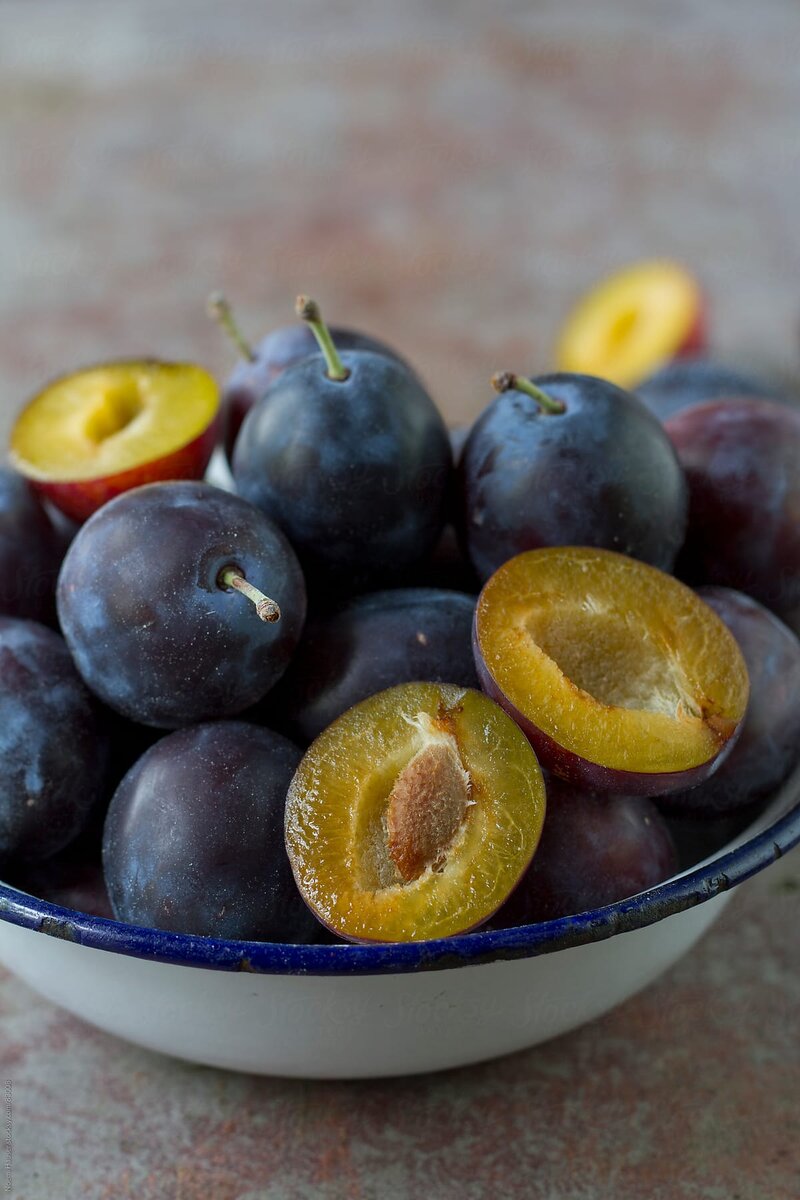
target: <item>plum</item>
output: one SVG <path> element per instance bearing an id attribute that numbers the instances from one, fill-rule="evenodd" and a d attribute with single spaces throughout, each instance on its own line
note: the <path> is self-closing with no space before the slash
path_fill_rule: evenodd
<path id="1" fill-rule="evenodd" d="M 79 671 L 90 688 L 112 708 L 136 723 L 174 729 L 201 720 L 230 716 L 259 701 L 284 671 L 298 642 L 305 618 L 306 596 L 302 572 L 287 539 L 270 520 L 241 498 L 202 482 L 148 484 L 110 501 L 83 526 L 68 551 L 59 578 L 57 597 L 61 626 Z M 255 589 L 258 582 L 270 587 L 271 599 Z"/>
<path id="2" fill-rule="evenodd" d="M 65 548 L 65 540 L 56 529 L 30 485 L 22 476 L 7 468 L 0 468 L 0 613 L 54 625 L 56 616 L 55 597 L 56 583 Z"/>
<path id="3" fill-rule="evenodd" d="M 272 518 L 286 533 L 311 578 L 325 588 L 360 588 L 380 586 L 397 579 L 432 551 L 444 527 L 452 458 L 447 430 L 435 406 L 417 379 L 396 361 L 367 350 L 344 351 L 339 357 L 314 303 L 300 298 L 298 308 L 320 337 L 325 353 L 310 356 L 283 372 L 245 419 L 234 452 L 233 473 L 238 492 Z"/>
<path id="4" fill-rule="evenodd" d="M 494 384 L 500 394 L 474 424 L 462 452 L 458 469 L 461 537 L 467 553 L 481 581 L 507 560 L 522 551 L 550 545 L 581 545 L 603 547 L 631 555 L 669 571 L 684 540 L 687 510 L 686 484 L 677 457 L 660 424 L 634 396 L 603 380 L 581 375 L 555 374 L 528 381 L 513 375 L 495 376 Z"/>
<path id="5" fill-rule="evenodd" d="M 99 709 L 78 674 L 63 639 L 52 630 L 35 622 L 0 616 L 0 861 L 33 862 L 46 859 L 62 850 L 77 837 L 105 788 L 108 757 L 108 739 Z"/>
<path id="6" fill-rule="evenodd" d="M 748 698 L 748 670 L 734 637 L 714 611 L 688 587 L 653 567 L 610 551 L 580 547 L 553 547 L 523 553 L 502 566 L 483 588 L 475 612 L 474 647 L 481 686 L 521 725 L 545 767 L 581 787 L 615 793 L 655 795 L 687 787 L 706 778 L 733 744 L 741 729 Z"/>
<path id="7" fill-rule="evenodd" d="M 288 855 L 301 893 L 322 922 L 338 936 L 355 941 L 407 941 L 447 936 L 476 927 L 498 909 L 522 875 L 538 845 L 545 809 L 544 781 L 536 757 L 522 733 L 498 706 L 479 692 L 443 684 L 411 683 L 384 690 L 348 710 L 323 732 L 307 750 L 288 790 L 285 832 Z"/>
<path id="8" fill-rule="evenodd" d="M 284 810 L 288 786 L 302 753 L 279 734 L 238 720 L 205 723 L 163 737 L 143 755 L 120 782 L 109 808 L 103 840 L 103 866 L 112 907 L 118 920 L 172 931 L 231 939 L 306 942 L 315 938 L 319 926 L 294 886 L 283 840 Z"/>
<path id="9" fill-rule="evenodd" d="M 518 926 L 581 913 L 633 896 L 671 877 L 678 869 L 678 855 L 666 822 L 652 802 L 642 797 L 607 795 L 580 791 L 549 776 L 547 780 L 547 813 L 539 847 L 520 883 L 492 920 L 492 927 Z"/>
<path id="10" fill-rule="evenodd" d="M 464 686 L 479 686 L 470 644 L 476 597 L 446 590 L 402 588 L 360 596 L 330 613 L 311 618 L 287 674 L 263 702 L 268 720 L 276 723 L 300 743 L 308 744 L 341 713 L 369 696 L 388 687 L 411 681 L 444 682 Z"/>
<path id="11" fill-rule="evenodd" d="M 245 338 L 236 322 L 228 301 L 218 292 L 209 297 L 208 306 L 210 315 L 217 320 L 239 351 L 240 357 L 223 389 L 223 434 L 225 451 L 229 462 L 233 461 L 234 446 L 243 421 L 251 409 L 281 373 L 318 349 L 312 331 L 305 324 L 278 327 L 254 345 Z M 366 350 L 385 355 L 411 370 L 403 358 L 385 342 L 363 332 L 331 326 L 331 336 L 340 350 Z"/>
<path id="12" fill-rule="evenodd" d="M 680 411 L 665 424 L 687 476 L 690 495 L 689 527 L 680 566 L 682 576 L 692 583 L 726 586 L 749 594 L 774 611 L 797 632 L 800 626 L 800 409 L 766 400 L 742 398 L 716 401 Z"/>

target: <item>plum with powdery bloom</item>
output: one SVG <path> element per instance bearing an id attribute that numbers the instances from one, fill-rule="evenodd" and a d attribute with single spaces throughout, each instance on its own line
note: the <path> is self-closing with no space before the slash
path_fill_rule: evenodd
<path id="1" fill-rule="evenodd" d="M 461 454 L 459 468 L 459 529 L 464 546 L 480 578 L 485 581 L 501 564 L 523 551 L 545 546 L 580 545 L 611 549 L 640 559 L 664 570 L 671 569 L 684 538 L 687 512 L 686 484 L 674 450 L 658 421 L 634 396 L 605 381 L 592 377 L 562 373 L 543 376 L 532 381 L 533 390 L 551 399 L 552 411 L 524 390 L 532 384 L 518 376 L 497 375 L 495 385 L 501 392 L 473 425 Z"/>
<path id="2" fill-rule="evenodd" d="M 147 751 L 122 780 L 112 800 L 106 822 L 103 847 L 104 874 L 116 919 L 159 929 L 229 939 L 307 942 L 318 936 L 319 925 L 298 894 L 284 846 L 284 811 L 288 786 L 301 758 L 301 751 L 282 736 L 242 721 L 206 723 L 168 735 Z"/>
<path id="3" fill-rule="evenodd" d="M 444 527 L 452 456 L 447 430 L 431 398 L 413 374 L 396 361 L 364 349 L 337 353 L 313 303 L 300 298 L 297 311 L 310 313 L 309 324 L 327 338 L 326 353 L 311 356 L 284 371 L 246 417 L 234 451 L 233 472 L 238 492 L 277 522 L 290 539 L 309 575 L 323 586 L 353 590 L 376 586 L 399 578 L 433 549 Z"/>
<path id="4" fill-rule="evenodd" d="M 269 519 L 241 498 L 204 483 L 178 482 L 147 485 L 111 501 L 83 526 L 65 558 L 58 584 L 58 605 L 62 628 L 77 666 L 88 686 L 111 707 L 134 721 L 163 728 L 176 728 L 199 721 L 234 715 L 262 698 L 284 671 L 298 642 L 305 618 L 306 598 L 302 572 L 287 539 Z M 233 567 L 251 584 L 267 592 L 280 608 L 280 620 L 261 620 L 249 600 L 223 584 L 222 573 Z"/>
<path id="5" fill-rule="evenodd" d="M 9 468 L 0 468 L 0 614 L 54 624 L 56 615 L 55 600 L 56 583 L 67 540 L 57 531 L 44 508 L 25 479 Z"/>
<path id="6" fill-rule="evenodd" d="M 106 782 L 108 742 L 98 708 L 73 665 L 67 646 L 59 635 L 39 623 L 0 616 L 0 840 L 0 858 L 4 861 L 33 862 L 48 858 L 65 848 L 81 831 Z"/>
<path id="7" fill-rule="evenodd" d="M 742 398 L 716 401 L 681 411 L 666 423 L 666 429 L 677 450 L 690 488 L 690 511 L 686 544 L 679 563 L 682 576 L 696 584 L 712 584 L 744 591 L 778 614 L 796 632 L 800 631 L 800 410 L 767 400 Z"/>

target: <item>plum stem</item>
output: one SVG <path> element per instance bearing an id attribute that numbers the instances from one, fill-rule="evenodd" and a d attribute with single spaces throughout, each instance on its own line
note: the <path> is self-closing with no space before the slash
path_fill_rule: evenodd
<path id="1" fill-rule="evenodd" d="M 209 295 L 207 302 L 207 311 L 209 316 L 214 319 L 234 344 L 242 357 L 248 361 L 255 363 L 257 356 L 251 344 L 244 335 L 235 319 L 231 305 L 222 292 L 214 292 Z"/>
<path id="2" fill-rule="evenodd" d="M 554 399 L 526 377 L 507 372 L 498 372 L 492 378 L 491 383 L 496 392 L 501 393 L 511 390 L 515 390 L 527 395 L 534 399 L 543 413 L 549 415 L 555 415 L 564 413 L 567 407 L 562 402 Z"/>
<path id="3" fill-rule="evenodd" d="M 218 586 L 235 590 L 242 594 L 255 605 L 257 614 L 262 621 L 273 623 L 281 619 L 281 612 L 277 603 L 248 582 L 238 567 L 232 566 L 221 569 L 218 578 Z"/>
<path id="4" fill-rule="evenodd" d="M 343 364 L 329 330 L 322 318 L 318 303 L 304 295 L 299 295 L 296 301 L 294 313 L 308 325 L 317 341 L 326 363 L 328 379 L 341 382 L 349 378 L 351 372 Z"/>

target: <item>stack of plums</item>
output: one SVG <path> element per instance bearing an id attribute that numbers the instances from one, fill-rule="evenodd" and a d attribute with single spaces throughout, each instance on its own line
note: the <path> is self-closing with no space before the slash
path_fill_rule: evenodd
<path id="1" fill-rule="evenodd" d="M 11 466 L 0 477 L 0 869 L 11 884 L 51 901 L 143 926 L 232 939 L 409 941 L 567 916 L 646 890 L 673 875 L 680 865 L 673 830 L 690 818 L 706 830 L 749 819 L 789 775 L 800 754 L 800 555 L 800 411 L 767 386 L 704 358 L 677 356 L 632 393 L 583 367 L 531 378 L 504 371 L 492 380 L 496 392 L 470 430 L 452 438 L 419 375 L 396 351 L 366 334 L 326 326 L 314 301 L 298 299 L 298 321 L 253 346 L 242 336 L 223 297 L 214 297 L 212 311 L 237 344 L 242 358 L 222 393 L 198 365 L 119 360 L 56 379 L 22 409 L 11 435 Z M 202 479 L 217 442 L 229 459 L 232 489 Z"/>

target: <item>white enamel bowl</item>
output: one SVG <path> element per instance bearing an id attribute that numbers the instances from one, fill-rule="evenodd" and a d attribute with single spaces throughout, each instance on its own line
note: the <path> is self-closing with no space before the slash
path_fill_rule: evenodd
<path id="1" fill-rule="evenodd" d="M 0 961 L 48 999 L 104 1030 L 154 1050 L 201 1063 L 257 1073 L 316 1078 L 343 1078 L 403 1075 L 459 1066 L 529 1047 L 581 1025 L 617 1005 L 656 978 L 693 945 L 719 915 L 735 885 L 768 866 L 800 840 L 800 770 L 756 821 L 724 850 L 685 873 L 636 897 L 573 917 L 509 930 L 493 930 L 430 942 L 380 946 L 334 945 L 300 946 L 215 940 L 138 928 L 63 909 L 0 884 Z"/>

